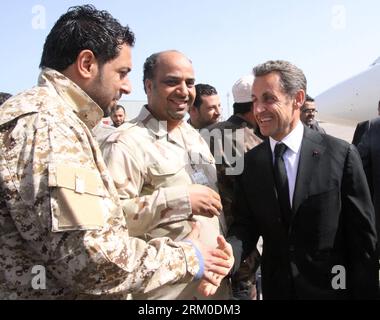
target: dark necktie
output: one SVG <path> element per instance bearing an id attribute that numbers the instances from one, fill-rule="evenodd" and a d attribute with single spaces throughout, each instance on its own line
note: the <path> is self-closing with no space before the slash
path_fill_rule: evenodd
<path id="1" fill-rule="evenodd" d="M 291 210 L 289 198 L 289 190 L 287 174 L 283 156 L 287 148 L 285 144 L 281 143 L 277 143 L 274 150 L 275 159 L 274 164 L 274 176 L 276 187 L 278 199 L 282 215 L 282 218 L 286 226 L 289 226 L 289 223 L 291 214 Z"/>

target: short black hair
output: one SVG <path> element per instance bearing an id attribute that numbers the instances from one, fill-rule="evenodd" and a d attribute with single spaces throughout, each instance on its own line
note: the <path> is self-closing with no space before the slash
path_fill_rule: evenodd
<path id="1" fill-rule="evenodd" d="M 91 50 L 101 65 L 117 57 L 123 44 L 127 44 L 132 47 L 135 41 L 134 33 L 130 30 L 128 26 L 123 26 L 106 11 L 100 11 L 91 5 L 78 6 L 70 7 L 67 12 L 59 18 L 46 38 L 40 64 L 40 68 L 48 67 L 61 72 L 75 62 L 79 53 L 83 50 Z"/>
<path id="2" fill-rule="evenodd" d="M 237 103 L 235 102 L 233 105 L 233 113 L 234 115 L 239 114 L 244 114 L 248 112 L 251 112 L 253 107 L 253 102 L 249 102 Z"/>
<path id="3" fill-rule="evenodd" d="M 125 109 L 122 105 L 118 104 L 116 105 L 111 108 L 111 112 L 110 113 L 112 114 L 116 112 L 117 110 L 122 109 L 125 115 Z"/>
<path id="4" fill-rule="evenodd" d="M 12 97 L 12 95 L 8 93 L 2 92 L 0 92 L 0 105 L 1 105 L 7 100 L 11 97 Z"/>
<path id="5" fill-rule="evenodd" d="M 305 102 L 313 102 L 316 100 L 307 94 L 306 95 Z"/>
<path id="6" fill-rule="evenodd" d="M 154 76 L 155 69 L 157 62 L 159 55 L 163 52 L 159 52 L 151 55 L 145 60 L 143 67 L 143 87 L 146 94 L 145 81 L 147 79 L 153 80 Z"/>
<path id="7" fill-rule="evenodd" d="M 307 94 L 306 95 L 305 100 L 303 104 L 300 109 L 301 109 L 301 111 L 305 109 L 306 105 L 306 103 L 313 102 L 316 100 Z"/>
<path id="8" fill-rule="evenodd" d="M 195 108 L 199 109 L 202 103 L 202 101 L 201 97 L 204 96 L 209 96 L 216 95 L 218 94 L 217 90 L 213 86 L 206 84 L 198 84 L 196 85 L 195 86 L 196 92 L 196 96 L 193 104 Z"/>

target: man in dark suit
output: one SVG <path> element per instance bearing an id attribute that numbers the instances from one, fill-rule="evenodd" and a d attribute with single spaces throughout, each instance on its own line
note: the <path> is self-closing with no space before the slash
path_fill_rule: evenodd
<path id="1" fill-rule="evenodd" d="M 380 117 L 370 120 L 368 123 L 367 129 L 362 136 L 358 144 L 358 149 L 363 162 L 364 169 L 366 174 L 368 183 L 371 193 L 376 215 L 376 219 L 377 233 L 380 234 Z M 380 243 L 378 243 L 378 253 L 380 256 Z"/>
<path id="2" fill-rule="evenodd" d="M 358 145 L 361 140 L 363 135 L 369 128 L 369 126 L 370 120 L 368 120 L 358 123 L 353 136 L 352 144 L 354 144 L 355 146 L 359 146 Z M 380 117 L 380 102 L 379 100 L 377 111 L 378 109 L 378 114 Z"/>
<path id="3" fill-rule="evenodd" d="M 353 145 L 358 146 L 359 143 L 364 133 L 368 130 L 369 124 L 369 120 L 368 120 L 358 123 L 353 136 L 352 143 Z"/>
<path id="4" fill-rule="evenodd" d="M 286 61 L 269 61 L 254 68 L 255 79 L 252 90 L 253 94 L 254 113 L 262 134 L 269 138 L 246 154 L 244 172 L 237 177 L 234 203 L 235 221 L 230 229 L 229 240 L 233 246 L 236 266 L 256 245 L 257 239 L 261 235 L 264 241 L 262 257 L 262 286 L 264 299 L 343 299 L 375 297 L 378 287 L 378 263 L 376 255 L 376 236 L 374 210 L 371 203 L 370 194 L 358 152 L 353 146 L 343 141 L 307 128 L 300 122 L 300 109 L 305 100 L 306 78 L 300 69 Z"/>
<path id="5" fill-rule="evenodd" d="M 358 146 L 359 143 L 362 138 L 364 133 L 368 130 L 370 120 L 366 120 L 366 121 L 361 122 L 360 121 L 356 127 L 354 134 L 354 136 L 352 139 L 352 144 L 356 146 Z M 380 102 L 379 100 L 377 107 L 377 112 L 380 117 Z"/>

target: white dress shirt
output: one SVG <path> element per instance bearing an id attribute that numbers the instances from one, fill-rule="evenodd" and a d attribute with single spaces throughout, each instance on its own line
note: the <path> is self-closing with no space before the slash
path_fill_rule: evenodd
<path id="1" fill-rule="evenodd" d="M 269 137 L 272 154 L 273 164 L 274 162 L 274 149 L 276 144 L 280 142 L 284 143 L 288 148 L 283 156 L 288 180 L 290 205 L 292 206 L 294 192 L 297 174 L 299 162 L 301 145 L 304 131 L 304 127 L 301 121 L 299 120 L 295 128 L 285 137 L 281 141 L 277 141 L 270 137 Z"/>

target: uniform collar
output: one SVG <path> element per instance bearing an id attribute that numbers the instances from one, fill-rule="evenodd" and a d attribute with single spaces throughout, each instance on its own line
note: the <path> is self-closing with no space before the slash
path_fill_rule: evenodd
<path id="1" fill-rule="evenodd" d="M 48 68 L 44 68 L 39 75 L 38 85 L 29 90 L 23 92 L 7 100 L 0 110 L 0 126 L 24 115 L 28 114 L 41 112 L 42 110 L 49 111 L 53 113 L 58 112 L 53 108 L 55 106 L 71 110 L 91 129 L 103 118 L 103 112 L 99 106 L 77 85 L 58 71 Z M 54 90 L 58 96 L 62 99 L 58 99 L 54 92 Z"/>
<path id="2" fill-rule="evenodd" d="M 100 122 L 104 115 L 102 109 L 74 82 L 59 72 L 49 68 L 44 68 L 39 76 L 38 85 L 41 86 L 50 86 L 54 88 L 58 94 L 64 101 L 85 124 L 91 129 L 95 127 Z"/>
<path id="3" fill-rule="evenodd" d="M 138 121 L 142 122 L 146 128 L 156 135 L 158 137 L 168 136 L 167 124 L 167 121 L 160 121 L 156 119 L 148 109 L 147 110 L 148 105 L 144 105 L 136 119 Z M 182 129 L 187 129 L 187 126 L 191 126 L 189 124 L 184 121 L 180 121 L 182 122 L 178 125 L 178 128 Z"/>

